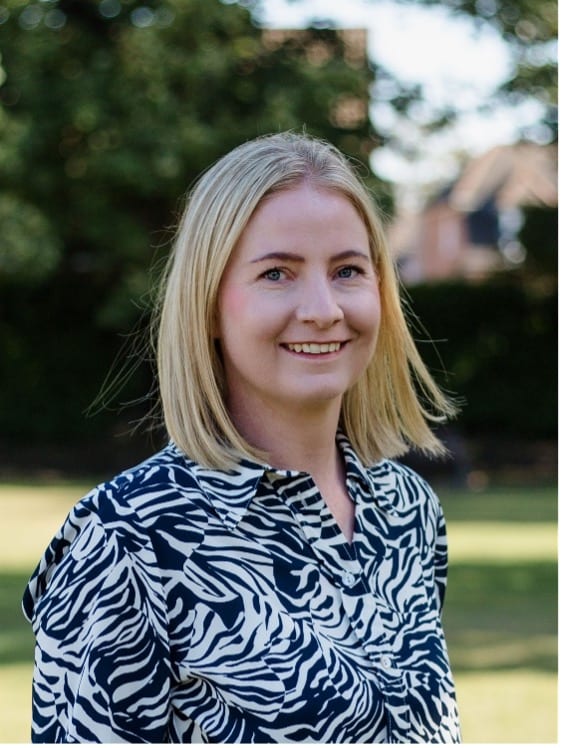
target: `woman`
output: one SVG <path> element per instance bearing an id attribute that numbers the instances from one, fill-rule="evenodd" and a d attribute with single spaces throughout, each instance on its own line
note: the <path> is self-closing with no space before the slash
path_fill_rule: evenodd
<path id="1" fill-rule="evenodd" d="M 188 201 L 163 286 L 157 342 L 159 384 L 165 422 L 171 441 L 161 452 L 99 487 L 78 503 L 47 551 L 26 592 L 24 607 L 37 635 L 32 738 L 42 742 L 160 742 L 281 743 L 458 742 L 458 711 L 440 619 L 446 576 L 445 526 L 437 498 L 419 476 L 389 459 L 413 447 L 435 455 L 443 449 L 427 424 L 454 411 L 424 368 L 407 329 L 400 305 L 392 265 L 372 200 L 343 156 L 328 144 L 300 135 L 280 134 L 254 140 L 229 153 L 202 176 Z"/>

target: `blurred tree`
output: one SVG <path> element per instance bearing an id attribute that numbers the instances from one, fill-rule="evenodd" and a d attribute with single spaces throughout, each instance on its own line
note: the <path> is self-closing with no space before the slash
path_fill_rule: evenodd
<path id="1" fill-rule="evenodd" d="M 147 287 L 146 267 L 154 246 L 163 239 L 155 233 L 173 221 L 173 206 L 195 176 L 207 165 L 242 140 L 269 131 L 306 126 L 309 131 L 327 137 L 365 164 L 375 138 L 367 117 L 368 93 L 373 74 L 367 65 L 351 66 L 344 60 L 343 41 L 335 31 L 308 31 L 317 44 L 319 36 L 328 53 L 319 63 L 310 59 L 306 49 L 310 39 L 289 40 L 275 47 L 266 47 L 247 10 L 215 0 L 170 0 L 149 3 L 133 0 L 44 0 L 40 2 L 12 1 L 0 9 L 0 41 L 5 79 L 0 95 L 3 136 L 0 148 L 0 216 L 10 212 L 13 219 L 4 225 L 0 273 L 36 280 L 40 272 L 52 273 L 57 262 L 59 276 L 70 275 L 98 288 L 99 298 L 95 311 L 98 324 L 122 327 L 136 314 L 128 299 L 140 297 Z M 343 95 L 365 102 L 364 115 L 350 125 L 334 121 L 334 107 Z M 45 231 L 41 263 L 36 262 L 38 225 Z"/>
<path id="2" fill-rule="evenodd" d="M 118 430 L 113 413 L 86 425 L 81 412 L 93 398 L 121 343 L 117 334 L 131 330 L 142 316 L 152 282 L 148 268 L 166 253 L 184 192 L 199 172 L 239 142 L 263 133 L 293 127 L 327 138 L 358 161 L 386 204 L 391 202 L 384 188 L 369 172 L 368 161 L 372 149 L 383 140 L 368 119 L 368 103 L 373 81 L 384 77 L 376 62 L 367 60 L 361 40 L 324 27 L 281 36 L 261 30 L 250 15 L 258 0 L 209 0 L 0 0 L 0 430 L 5 439 L 70 439 L 105 429 Z M 548 52 L 555 28 L 554 0 L 448 0 L 452 9 L 472 15 L 477 22 L 494 23 L 517 53 L 517 75 L 504 87 L 515 95 L 530 94 L 552 102 L 552 56 Z M 404 114 L 423 93 L 399 85 L 391 103 Z M 128 397 L 143 394 L 151 388 L 152 373 L 145 367 Z M 439 126 L 455 113 L 441 111 Z"/>
<path id="3" fill-rule="evenodd" d="M 533 99 L 543 105 L 543 118 L 537 125 L 537 134 L 542 143 L 557 139 L 557 58 L 556 54 L 558 23 L 558 5 L 556 0 L 394 0 L 404 5 L 423 5 L 449 9 L 454 16 L 463 16 L 472 20 L 476 28 L 488 25 L 504 39 L 511 53 L 512 63 L 512 74 L 501 86 L 494 98 L 495 102 L 505 102 L 517 104 L 524 99 Z M 405 86 L 394 80 L 397 91 L 392 103 L 400 110 L 405 112 L 423 99 L 423 93 L 419 86 Z M 435 113 L 433 120 L 427 127 L 436 129 L 450 123 L 457 114 L 454 108 L 449 108 Z M 493 108 L 494 102 L 482 102 L 482 108 Z"/>
<path id="4" fill-rule="evenodd" d="M 82 411 L 92 398 L 116 352 L 116 331 L 129 331 L 142 314 L 152 281 L 148 268 L 167 251 L 181 196 L 201 170 L 243 140 L 268 132 L 291 128 L 326 137 L 360 162 L 368 176 L 368 158 L 377 138 L 368 117 L 368 102 L 374 71 L 353 40 L 334 30 L 311 29 L 281 40 L 268 38 L 253 22 L 249 10 L 238 4 L 207 0 L 0 0 L 0 219 L 2 226 L 0 237 L 0 426 L 5 436 L 63 437 L 84 432 Z M 147 373 L 140 388 L 151 387 Z"/>
<path id="5" fill-rule="evenodd" d="M 515 63 L 513 76 L 503 86 L 503 91 L 517 93 L 526 97 L 535 96 L 548 105 L 555 106 L 557 101 L 556 82 L 556 64 L 555 47 L 557 38 L 558 18 L 557 4 L 555 0 L 447 0 L 446 5 L 450 6 L 454 12 L 467 14 L 481 24 L 487 23 L 497 30 L 510 46 Z M 429 4 L 437 3 L 437 0 L 421 0 Z"/>
<path id="6" fill-rule="evenodd" d="M 557 139 L 557 57 L 556 52 L 558 25 L 558 5 L 556 0 L 447 0 L 447 4 L 457 13 L 464 13 L 474 19 L 477 24 L 489 24 L 498 31 L 509 46 L 513 62 L 513 73 L 498 91 L 500 100 L 504 98 L 511 103 L 516 104 L 525 99 L 533 99 L 543 104 L 543 116 L 535 129 L 539 140 L 546 143 Z M 421 0 L 432 4 L 438 0 Z"/>
<path id="7" fill-rule="evenodd" d="M 553 293 L 557 287 L 558 263 L 558 209 L 536 206 L 525 206 L 522 224 L 518 237 L 525 250 L 527 257 L 521 267 L 522 278 L 535 287 L 541 287 Z"/>
<path id="8" fill-rule="evenodd" d="M 503 273 L 477 284 L 460 280 L 414 286 L 408 289 L 413 308 L 434 339 L 442 341 L 437 350 L 415 318 L 413 324 L 419 326 L 420 348 L 428 365 L 442 386 L 461 394 L 464 401 L 461 420 L 463 433 L 477 437 L 495 437 L 499 442 L 511 439 L 557 439 L 557 294 L 552 285 L 531 283 L 517 274 Z"/>

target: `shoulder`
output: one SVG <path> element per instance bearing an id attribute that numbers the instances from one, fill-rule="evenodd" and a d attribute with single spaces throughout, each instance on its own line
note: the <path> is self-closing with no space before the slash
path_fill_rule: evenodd
<path id="1" fill-rule="evenodd" d="M 138 465 L 119 474 L 110 480 L 99 484 L 75 504 L 42 556 L 25 592 L 24 611 L 30 621 L 36 613 L 39 602 L 44 603 L 48 592 L 51 597 L 54 590 L 80 574 L 84 583 L 87 576 L 103 577 L 102 568 L 113 569 L 123 563 L 147 570 L 157 565 L 154 541 L 164 524 L 170 527 L 173 523 L 174 508 L 181 504 L 184 515 L 190 513 L 190 508 L 201 494 L 193 474 L 192 464 L 172 444 Z"/>
<path id="2" fill-rule="evenodd" d="M 168 496 L 178 490 L 192 489 L 197 487 L 195 476 L 196 464 L 191 461 L 176 448 L 174 444 L 170 443 L 160 451 L 137 465 L 123 471 L 109 481 L 99 484 L 89 495 L 101 495 L 106 496 L 118 503 L 127 504 L 133 509 L 141 503 L 149 497 L 156 502 L 160 496 Z"/>
<path id="3" fill-rule="evenodd" d="M 438 497 L 427 481 L 411 468 L 393 460 L 384 460 L 368 469 L 375 504 L 389 516 L 390 523 L 397 526 L 416 526 L 421 533 L 421 542 L 424 547 L 435 549 L 445 536 L 445 525 L 442 508 Z"/>
<path id="4" fill-rule="evenodd" d="M 398 513 L 408 512 L 417 507 L 432 514 L 440 511 L 439 501 L 435 493 L 427 481 L 411 468 L 397 461 L 385 459 L 368 468 L 367 472 L 375 495 L 388 509 Z"/>
<path id="5" fill-rule="evenodd" d="M 133 531 L 140 533 L 144 530 L 148 531 L 155 518 L 170 511 L 180 500 L 185 511 L 189 507 L 190 499 L 195 500 L 201 493 L 195 477 L 194 464 L 187 459 L 172 443 L 163 449 L 132 468 L 126 469 L 111 479 L 99 484 L 77 502 L 63 527 L 70 541 L 74 529 L 79 529 L 90 523 L 99 524 L 104 528 L 105 533 L 110 535 L 116 532 L 122 537 Z"/>

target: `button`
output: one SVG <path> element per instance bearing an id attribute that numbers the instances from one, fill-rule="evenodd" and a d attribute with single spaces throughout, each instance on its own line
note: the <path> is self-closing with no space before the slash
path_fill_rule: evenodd
<path id="1" fill-rule="evenodd" d="M 355 576 L 353 573 L 349 572 L 345 572 L 343 575 L 342 580 L 344 585 L 348 587 L 350 587 L 354 585 L 355 581 Z"/>
<path id="2" fill-rule="evenodd" d="M 384 669 L 388 669 L 392 666 L 392 662 L 390 657 L 384 655 L 381 659 L 381 664 Z"/>

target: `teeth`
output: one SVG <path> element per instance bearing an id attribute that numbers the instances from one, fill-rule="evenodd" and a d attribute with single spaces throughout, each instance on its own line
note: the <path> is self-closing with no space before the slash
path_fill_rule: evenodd
<path id="1" fill-rule="evenodd" d="M 288 349 L 298 353 L 315 354 L 324 354 L 338 351 L 342 344 L 338 342 L 332 342 L 330 343 L 303 343 L 287 344 Z"/>

